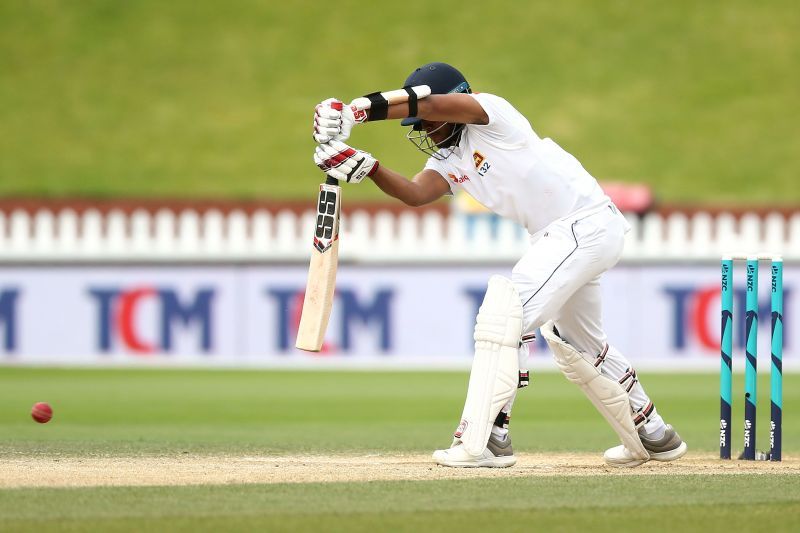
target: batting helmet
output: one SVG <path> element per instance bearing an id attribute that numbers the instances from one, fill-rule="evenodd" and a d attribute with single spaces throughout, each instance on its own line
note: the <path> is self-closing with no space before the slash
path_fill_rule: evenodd
<path id="1" fill-rule="evenodd" d="M 409 86 L 428 85 L 431 89 L 432 94 L 465 93 L 472 93 L 469 84 L 463 75 L 454 67 L 448 64 L 440 62 L 433 62 L 424 65 L 414 70 L 405 81 L 404 86 Z M 404 126 L 415 126 L 422 121 L 415 117 L 407 117 L 400 122 Z"/>

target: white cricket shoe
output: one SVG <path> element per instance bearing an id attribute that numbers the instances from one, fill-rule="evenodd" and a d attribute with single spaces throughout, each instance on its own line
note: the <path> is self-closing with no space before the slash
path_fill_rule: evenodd
<path id="1" fill-rule="evenodd" d="M 501 441 L 496 435 L 491 435 L 482 454 L 475 456 L 468 453 L 460 441 L 456 441 L 450 449 L 436 450 L 433 454 L 434 461 L 442 466 L 455 467 L 478 467 L 501 468 L 510 467 L 516 463 L 516 458 L 513 454 L 510 435 Z"/>
<path id="2" fill-rule="evenodd" d="M 667 425 L 665 433 L 662 438 L 655 440 L 649 439 L 644 436 L 640 435 L 640 439 L 644 447 L 649 452 L 649 459 L 642 459 L 633 456 L 625 446 L 621 445 L 608 449 L 604 454 L 604 459 L 607 465 L 618 467 L 636 467 L 650 460 L 666 462 L 676 460 L 686 454 L 688 448 L 686 444 L 672 427 L 671 425 Z"/>
<path id="3" fill-rule="evenodd" d="M 648 461 L 650 459 L 642 459 L 631 454 L 631 452 L 623 445 L 619 445 L 605 451 L 603 458 L 607 465 L 617 467 L 636 467 Z"/>

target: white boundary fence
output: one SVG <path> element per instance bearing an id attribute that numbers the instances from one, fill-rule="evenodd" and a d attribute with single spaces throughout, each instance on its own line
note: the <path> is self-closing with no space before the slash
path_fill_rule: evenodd
<path id="1" fill-rule="evenodd" d="M 219 210 L 198 211 L 193 209 L 125 212 L 113 209 L 105 213 L 92 209 L 81 212 L 67 208 L 54 210 L 0 212 L 0 262 L 169 262 L 271 262 L 304 261 L 309 257 L 315 214 L 311 211 L 300 214 L 287 210 L 274 212 L 259 210 L 249 213 L 237 209 L 226 213 Z M 360 263 L 445 262 L 480 262 L 515 261 L 528 248 L 526 232 L 514 224 L 489 215 L 443 214 L 437 211 L 369 212 L 358 210 L 343 216 L 340 251 L 342 260 Z M 800 260 L 800 212 L 787 216 L 780 213 L 734 215 L 730 213 L 711 214 L 703 212 L 687 214 L 677 212 L 670 214 L 626 215 L 633 228 L 628 237 L 623 259 L 633 261 L 698 261 L 718 259 L 722 253 L 733 250 L 780 252 L 787 260 Z"/>

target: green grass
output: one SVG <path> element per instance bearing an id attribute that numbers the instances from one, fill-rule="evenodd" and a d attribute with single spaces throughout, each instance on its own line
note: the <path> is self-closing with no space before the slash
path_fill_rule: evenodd
<path id="1" fill-rule="evenodd" d="M 766 474 L 716 475 L 545 477 L 351 483 L 49 489 L 35 488 L 0 490 L 0 531 L 140 531 L 144 529 L 183 531 L 309 530 L 315 527 L 333 531 L 426 530 L 474 531 L 500 527 L 508 531 L 638 530 L 655 527 L 690 531 L 791 530 L 800 518 L 800 486 L 795 475 Z M 0 460 L 18 456 L 129 456 L 191 453 L 236 455 L 310 453 L 426 452 L 448 444 L 462 406 L 467 379 L 465 372 L 336 372 L 0 368 Z M 514 410 L 512 429 L 517 451 L 582 451 L 598 453 L 617 442 L 615 436 L 574 385 L 556 373 L 535 373 L 531 387 L 522 391 Z M 642 374 L 641 378 L 663 415 L 677 427 L 693 451 L 713 452 L 717 445 L 718 385 L 716 374 Z M 800 400 L 799 374 L 785 375 L 784 454 L 796 457 L 800 449 Z M 52 403 L 56 417 L 48 424 L 36 425 L 27 414 L 35 400 Z M 760 448 L 766 448 L 768 382 L 760 382 Z M 734 430 L 734 449 L 741 447 L 741 431 Z M 734 417 L 741 421 L 741 402 L 736 403 Z M 742 390 L 742 376 L 735 375 L 736 391 Z"/>
<path id="2" fill-rule="evenodd" d="M 468 376 L 457 372 L 409 373 L 162 370 L 80 370 L 0 368 L 0 454 L 106 454 L 215 453 L 367 452 L 374 451 L 428 451 L 447 444 L 460 415 Z M 512 428 L 519 451 L 599 451 L 617 443 L 615 435 L 578 389 L 557 373 L 535 373 L 532 386 L 522 391 L 515 405 Z M 694 450 L 716 450 L 719 400 L 716 374 L 643 374 L 642 380 L 663 417 L 677 428 Z M 786 374 L 784 386 L 784 437 L 786 453 L 800 452 L 800 389 L 795 384 L 800 374 Z M 37 401 L 50 401 L 56 413 L 51 424 L 37 425 L 29 417 L 30 406 Z M 761 411 L 759 441 L 766 448 L 769 390 L 765 375 L 759 387 Z M 735 401 L 734 421 L 741 420 L 742 401 Z M 734 429 L 734 448 L 741 447 L 741 432 Z M 735 391 L 743 391 L 741 375 L 736 376 Z"/>
<path id="3" fill-rule="evenodd" d="M 0 526 L 5 530 L 55 531 L 74 530 L 123 531 L 249 531 L 258 530 L 281 531 L 480 531 L 499 529 L 506 531 L 639 531 L 643 529 L 697 531 L 790 531 L 800 517 L 800 487 L 795 476 L 722 476 L 539 478 L 496 480 L 484 479 L 435 482 L 389 482 L 215 487 L 17 490 L 0 492 Z"/>
<path id="4" fill-rule="evenodd" d="M 800 165 L 800 137 L 797 132 L 800 43 L 800 12 L 791 0 L 706 2 L 604 2 L 514 3 L 491 1 L 470 7 L 454 0 L 432 3 L 414 1 L 394 17 L 362 0 L 343 0 L 333 7 L 306 0 L 293 2 L 145 0 L 135 2 L 36 0 L 0 3 L 0 171 L 0 196 L 306 198 L 321 177 L 311 161 L 310 112 L 316 102 L 332 94 L 347 99 L 378 89 L 397 88 L 414 67 L 429 60 L 445 60 L 460 66 L 477 90 L 502 94 L 524 111 L 540 134 L 552 137 L 577 156 L 597 178 L 649 182 L 663 201 L 797 204 L 796 170 Z M 424 164 L 396 124 L 374 124 L 355 131 L 352 143 L 375 153 L 387 165 L 409 174 Z M 377 189 L 370 184 L 347 190 L 348 199 L 380 199 Z"/>

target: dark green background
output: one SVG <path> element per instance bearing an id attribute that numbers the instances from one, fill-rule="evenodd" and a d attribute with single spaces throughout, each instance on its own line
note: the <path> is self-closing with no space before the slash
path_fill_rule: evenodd
<path id="1" fill-rule="evenodd" d="M 797 131 L 800 48 L 800 11 L 792 0 L 703 2 L 671 1 L 456 2 L 405 2 L 400 10 L 364 1 L 319 2 L 193 1 L 32 0 L 0 2 L 0 196 L 179 197 L 271 199 L 306 198 L 322 177 L 312 162 L 311 117 L 314 104 L 331 95 L 347 100 L 370 91 L 397 88 L 415 66 L 433 60 L 449 61 L 462 69 L 476 90 L 502 94 L 527 115 L 540 135 L 553 137 L 600 179 L 650 183 L 659 199 L 670 202 L 797 205 L 800 140 Z M 412 174 L 425 160 L 405 139 L 399 125 L 386 123 L 357 128 L 351 143 L 375 153 L 387 166 Z M 372 183 L 348 189 L 348 199 L 381 198 Z"/>

